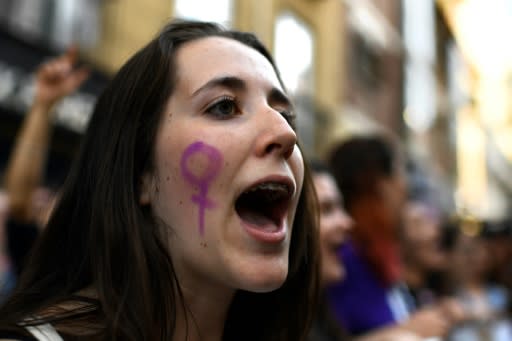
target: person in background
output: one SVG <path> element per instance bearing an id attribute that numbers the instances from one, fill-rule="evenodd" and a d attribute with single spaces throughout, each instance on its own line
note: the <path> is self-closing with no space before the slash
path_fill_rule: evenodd
<path id="1" fill-rule="evenodd" d="M 76 48 L 72 47 L 62 54 L 40 65 L 35 73 L 33 102 L 23 121 L 7 164 L 4 176 L 4 184 L 9 203 L 7 211 L 6 227 L 4 231 L 8 255 L 16 276 L 20 275 L 27 256 L 46 221 L 54 201 L 54 192 L 43 185 L 47 156 L 53 128 L 53 108 L 60 100 L 78 89 L 88 77 L 90 71 L 85 67 L 76 68 L 78 53 Z"/>
<path id="2" fill-rule="evenodd" d="M 491 263 L 490 254 L 488 250 L 482 233 L 485 224 L 473 217 L 463 216 L 455 219 L 446 227 L 451 230 L 450 241 L 447 245 L 450 251 L 450 277 L 453 294 L 463 306 L 465 318 L 450 334 L 447 340 L 452 341 L 478 340 L 483 339 L 491 341 L 509 341 L 512 337 L 512 325 L 506 310 L 509 299 L 506 288 L 496 282 L 490 281 L 488 277 Z"/>
<path id="3" fill-rule="evenodd" d="M 435 196 L 434 188 L 428 182 L 426 176 L 408 166 L 408 196 L 403 212 L 403 222 L 399 231 L 401 246 L 403 274 L 404 281 L 414 300 L 414 306 L 420 307 L 432 304 L 448 293 L 447 288 L 448 253 L 443 246 L 443 215 Z"/>
<path id="4" fill-rule="evenodd" d="M 332 304 L 336 318 L 352 335 L 359 336 L 375 331 L 398 327 L 422 337 L 445 336 L 455 321 L 457 310 L 456 303 L 451 301 L 438 306 L 427 307 L 417 311 L 411 296 L 404 284 L 400 249 L 399 232 L 406 196 L 406 184 L 402 157 L 390 139 L 381 134 L 373 136 L 355 136 L 335 146 L 330 155 L 329 162 L 338 185 L 345 200 L 347 211 L 354 220 L 354 227 L 351 231 L 349 241 L 342 246 L 340 256 L 344 262 L 346 270 L 345 280 L 328 288 L 329 300 Z"/>
<path id="5" fill-rule="evenodd" d="M 98 99 L 81 146 L 57 203 L 14 292 L 0 309 L 0 336 L 18 340 L 37 337 L 43 333 L 55 339 L 90 340 L 289 341 L 306 339 L 318 293 L 319 252 L 313 184 L 299 147 L 295 128 L 293 107 L 269 52 L 254 34 L 226 29 L 214 23 L 175 20 L 165 25 L 158 35 L 131 57 L 121 68 Z"/>
<path id="6" fill-rule="evenodd" d="M 403 278 L 414 300 L 414 306 L 419 307 L 434 303 L 445 293 L 444 286 L 444 278 L 446 274 L 448 263 L 448 257 L 447 252 L 443 249 L 441 241 L 442 235 L 441 226 L 441 219 L 435 209 L 424 202 L 416 201 L 411 201 L 406 204 L 404 215 L 404 223 L 401 230 L 401 234 L 403 261 Z"/>
<path id="7" fill-rule="evenodd" d="M 463 302 L 470 318 L 486 320 L 499 317 L 505 314 L 509 299 L 505 288 L 497 282 L 488 278 L 494 261 L 491 257 L 493 255 L 488 247 L 486 238 L 483 234 L 483 223 L 462 218 L 459 223 L 456 233 L 450 259 L 452 280 L 456 293 Z"/>
<path id="8" fill-rule="evenodd" d="M 342 259 L 338 255 L 339 249 L 346 240 L 348 232 L 352 227 L 353 222 L 346 212 L 343 207 L 343 200 L 332 175 L 326 165 L 317 160 L 313 160 L 309 162 L 312 173 L 319 209 L 319 221 L 321 264 L 321 297 L 318 312 L 314 321 L 313 327 L 308 340 L 311 341 L 335 341 L 348 340 L 348 335 L 346 335 L 339 323 L 337 323 L 330 309 L 329 303 L 325 291 L 326 287 L 342 281 L 345 276 L 345 271 Z"/>
<path id="9" fill-rule="evenodd" d="M 349 340 L 356 341 L 421 341 L 420 337 L 402 328 L 385 328 L 371 332 L 352 338 L 336 320 L 331 310 L 331 306 L 326 294 L 326 288 L 344 280 L 345 276 L 345 271 L 343 260 L 338 256 L 339 250 L 346 241 L 354 223 L 343 207 L 343 199 L 332 174 L 326 165 L 316 159 L 310 162 L 319 208 L 319 219 L 321 262 L 321 295 L 319 307 L 308 341 L 345 341 Z"/>
<path id="10" fill-rule="evenodd" d="M 508 219 L 505 219 L 499 222 L 491 222 L 487 223 L 482 232 L 482 237 L 490 259 L 488 281 L 497 284 L 506 289 L 508 298 L 507 315 L 512 318 L 512 220 Z"/>
<path id="11" fill-rule="evenodd" d="M 411 308 L 400 287 L 401 265 L 399 248 L 398 231 L 406 193 L 406 185 L 402 160 L 390 142 L 379 136 L 355 136 L 335 146 L 330 153 L 329 163 L 345 201 L 348 212 L 354 220 L 355 226 L 351 233 L 351 240 L 341 249 L 341 256 L 346 266 L 347 278 L 339 284 L 329 288 L 330 301 L 333 302 L 336 316 L 351 334 L 358 335 L 406 318 Z"/>

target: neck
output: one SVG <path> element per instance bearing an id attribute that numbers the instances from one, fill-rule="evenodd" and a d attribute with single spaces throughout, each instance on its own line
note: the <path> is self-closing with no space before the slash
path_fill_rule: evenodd
<path id="1" fill-rule="evenodd" d="M 356 225 L 354 229 L 352 229 L 352 234 L 358 239 L 377 244 L 379 244 L 384 241 L 389 242 L 393 242 L 397 241 L 397 231 L 399 223 L 396 212 L 392 212 L 385 207 L 385 203 L 377 197 L 371 196 L 365 196 L 358 199 L 350 208 L 350 213 Z"/>
<path id="2" fill-rule="evenodd" d="M 358 203 L 351 206 L 351 213 L 355 222 L 355 227 L 352 231 L 352 237 L 355 243 L 362 252 L 367 261 L 370 263 L 382 281 L 388 286 L 398 280 L 401 276 L 401 261 L 399 255 L 399 242 L 397 236 L 397 221 L 392 214 L 381 207 L 384 204 L 376 198 L 369 197 L 359 198 Z"/>
<path id="3" fill-rule="evenodd" d="M 405 281 L 409 287 L 414 288 L 418 288 L 422 286 L 424 284 L 425 278 L 424 274 L 418 269 L 404 262 L 403 267 L 403 276 Z"/>
<path id="4" fill-rule="evenodd" d="M 476 292 L 481 291 L 485 287 L 485 283 L 482 278 L 481 276 L 470 275 L 460 281 L 463 288 L 468 291 Z"/>
<path id="5" fill-rule="evenodd" d="M 175 334 L 173 340 L 204 341 L 218 341 L 222 340 L 223 333 L 229 307 L 234 295 L 233 290 L 228 290 L 216 288 L 208 288 L 206 291 L 204 287 L 198 288 L 187 287 L 182 285 L 183 296 L 185 301 L 183 305 L 179 304 L 177 317 Z"/>

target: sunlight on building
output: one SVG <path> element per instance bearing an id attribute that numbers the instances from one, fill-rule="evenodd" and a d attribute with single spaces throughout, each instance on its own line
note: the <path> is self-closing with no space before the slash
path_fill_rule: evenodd
<path id="1" fill-rule="evenodd" d="M 297 17 L 290 13 L 284 13 L 278 17 L 276 25 L 275 38 L 275 55 L 276 63 L 281 72 L 281 75 L 286 86 L 292 93 L 298 92 L 303 87 L 313 89 L 312 79 L 313 43 L 313 38 L 310 29 L 301 21 Z M 307 84 L 303 83 L 307 80 Z"/>
<path id="2" fill-rule="evenodd" d="M 217 0 L 213 1 L 195 0 L 175 0 L 175 16 L 182 18 L 206 21 L 211 21 L 219 23 L 228 27 L 232 26 L 232 19 L 233 5 L 232 0 Z"/>

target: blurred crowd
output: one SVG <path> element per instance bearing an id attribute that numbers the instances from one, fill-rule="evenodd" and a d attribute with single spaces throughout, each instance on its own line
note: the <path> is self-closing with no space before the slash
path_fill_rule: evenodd
<path id="1" fill-rule="evenodd" d="M 42 64 L 35 72 L 34 85 L 35 91 L 32 105 L 23 122 L 18 134 L 3 176 L 2 188 L 0 194 L 0 300 L 4 298 L 13 288 L 33 245 L 36 241 L 48 218 L 55 201 L 58 189 L 45 185 L 45 173 L 53 126 L 53 109 L 59 101 L 79 88 L 88 77 L 90 71 L 85 67 L 76 68 L 78 53 L 76 48 L 72 47 L 63 54 Z"/>
<path id="2" fill-rule="evenodd" d="M 456 341 L 487 340 L 503 341 L 512 339 L 511 309 L 512 269 L 512 223 L 506 220 L 493 222 L 480 221 L 468 215 L 457 215 L 441 206 L 437 193 L 420 168 L 407 158 L 398 142 L 382 133 L 369 136 L 352 136 L 336 145 L 332 150 L 328 160 L 333 182 L 331 191 L 339 190 L 338 209 L 351 218 L 350 229 L 341 217 L 338 221 L 338 234 L 344 234 L 343 243 L 322 240 L 341 263 L 344 273 L 338 280 L 327 282 L 324 288 L 326 308 L 331 310 L 333 322 L 347 334 L 358 340 L 448 340 Z M 333 209 L 322 203 L 326 190 L 317 185 L 322 217 Z M 327 228 L 321 217 L 320 231 Z M 323 254 L 324 267 L 328 264 Z M 323 340 L 336 340 L 326 336 Z"/>
<path id="3" fill-rule="evenodd" d="M 322 298 L 317 319 L 311 334 L 311 340 L 434 340 L 465 341 L 480 340 L 501 341 L 512 340 L 511 314 L 512 310 L 512 220 L 494 221 L 481 221 L 469 216 L 446 211 L 424 172 L 403 152 L 404 148 L 393 137 L 383 134 L 349 136 L 333 146 L 326 160 L 310 162 L 314 177 L 320 211 L 320 223 Z M 25 260 L 44 225 L 59 190 L 42 187 L 47 152 L 52 130 L 51 108 L 61 99 L 77 89 L 89 75 L 87 69 L 75 67 L 76 51 L 71 49 L 62 55 L 40 66 L 36 73 L 34 102 L 22 125 L 3 176 L 2 189 L 0 193 L 0 299 L 4 299 L 15 285 Z"/>

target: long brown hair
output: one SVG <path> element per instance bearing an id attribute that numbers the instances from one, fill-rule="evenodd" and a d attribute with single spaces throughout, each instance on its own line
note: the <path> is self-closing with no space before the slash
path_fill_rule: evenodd
<path id="1" fill-rule="evenodd" d="M 165 233 L 154 220 L 149 209 L 138 204 L 140 180 L 144 172 L 152 169 L 155 138 L 164 105 L 173 92 L 176 75 L 175 54 L 181 45 L 200 38 L 218 36 L 236 40 L 255 49 L 268 59 L 279 77 L 278 71 L 269 52 L 253 34 L 224 29 L 213 23 L 176 21 L 165 26 L 158 36 L 138 52 L 122 67 L 98 100 L 79 154 L 65 183 L 61 198 L 32 254 L 16 290 L 0 310 L 0 328 L 17 325 L 21 322 L 34 325 L 50 322 L 64 335 L 73 338 L 112 340 L 171 340 L 175 329 L 177 305 L 184 303 L 169 254 Z M 318 253 L 312 182 L 307 170 L 298 206 L 291 240 L 289 274 L 283 286 L 273 292 L 261 294 L 239 291 L 232 302 L 225 326 L 224 340 L 302 340 L 306 335 L 318 287 Z M 82 295 L 80 290 L 92 287 L 94 296 Z"/>

